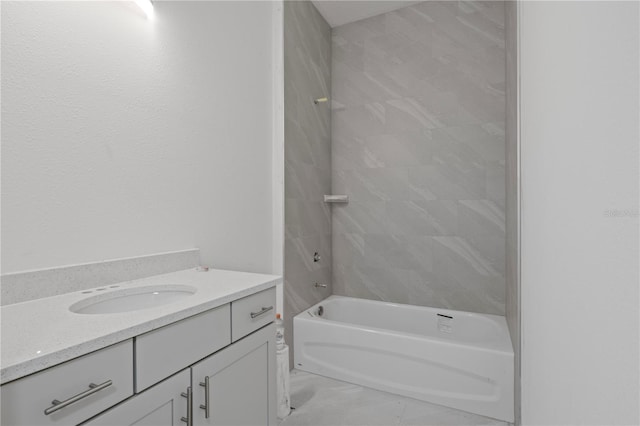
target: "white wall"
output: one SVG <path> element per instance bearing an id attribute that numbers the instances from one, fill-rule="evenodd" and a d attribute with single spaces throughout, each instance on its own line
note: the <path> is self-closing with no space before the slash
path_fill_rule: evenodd
<path id="1" fill-rule="evenodd" d="M 2 261 L 3 273 L 197 247 L 201 248 L 202 262 L 216 267 L 268 272 L 273 268 L 272 180 L 272 5 L 268 2 L 155 2 L 156 19 L 148 22 L 132 2 L 2 2 Z"/>
<path id="2" fill-rule="evenodd" d="M 638 248 L 639 132 L 639 4 L 635 2 L 524 2 L 521 12 L 521 94 L 522 262 L 521 300 L 522 328 L 522 423 L 526 425 L 594 425 L 639 424 L 639 252 Z"/>

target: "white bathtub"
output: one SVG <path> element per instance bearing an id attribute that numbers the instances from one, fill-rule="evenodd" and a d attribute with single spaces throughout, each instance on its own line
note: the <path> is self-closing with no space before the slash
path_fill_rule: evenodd
<path id="1" fill-rule="evenodd" d="M 514 420 L 513 384 L 514 380 L 514 357 L 505 318 L 500 316 L 388 303 L 338 296 L 332 296 L 294 317 L 294 363 L 296 368 L 321 375 L 510 422 Z M 320 306 L 323 312 L 319 315 Z"/>

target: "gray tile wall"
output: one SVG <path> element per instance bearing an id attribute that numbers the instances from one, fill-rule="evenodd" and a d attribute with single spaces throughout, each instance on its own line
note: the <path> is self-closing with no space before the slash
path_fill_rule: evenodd
<path id="1" fill-rule="evenodd" d="M 506 1 L 505 6 L 506 54 L 506 185 L 506 317 L 515 353 L 515 412 L 516 424 L 519 424 L 520 412 L 520 352 L 519 291 L 518 254 L 519 245 L 518 236 L 519 216 L 517 200 L 519 196 L 517 171 L 518 163 L 517 94 L 517 5 L 515 1 Z"/>
<path id="2" fill-rule="evenodd" d="M 333 293 L 349 296 L 504 315 L 505 291 L 505 71 L 504 4 L 500 2 L 448 2 L 430 1 L 335 28 L 332 34 L 332 193 L 350 195 L 350 204 L 333 206 Z"/>
<path id="3" fill-rule="evenodd" d="M 294 316 L 331 294 L 332 257 L 331 252 L 331 208 L 323 202 L 323 195 L 331 192 L 331 116 L 328 102 L 314 106 L 313 99 L 330 96 L 331 78 L 331 29 L 310 1 L 284 1 L 284 68 L 285 90 L 285 206 L 284 279 L 284 316 L 286 332 L 285 339 L 291 348 L 293 344 L 292 321 Z M 326 289 L 317 289 L 312 285 L 316 282 L 329 285 Z M 313 254 L 317 251 L 321 256 L 321 262 L 313 262 Z"/>

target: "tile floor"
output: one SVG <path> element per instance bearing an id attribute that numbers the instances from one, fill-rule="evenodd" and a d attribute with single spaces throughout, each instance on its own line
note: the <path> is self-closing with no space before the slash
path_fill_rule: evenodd
<path id="1" fill-rule="evenodd" d="M 363 387 L 296 370 L 291 371 L 291 405 L 296 408 L 289 417 L 279 423 L 280 426 L 371 426 L 375 425 L 394 426 L 425 425 L 450 426 L 474 426 L 478 425 L 507 426 L 508 423 L 421 401 Z"/>

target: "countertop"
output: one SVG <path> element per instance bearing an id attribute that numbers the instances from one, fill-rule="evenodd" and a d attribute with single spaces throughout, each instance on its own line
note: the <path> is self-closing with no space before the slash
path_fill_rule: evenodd
<path id="1" fill-rule="evenodd" d="M 211 269 L 205 272 L 194 269 L 180 271 L 102 287 L 90 293 L 85 290 L 0 307 L 1 330 L 0 379 L 1 384 L 14 380 L 133 337 L 274 286 L 282 281 L 280 276 Z M 68 307 L 81 300 L 98 294 L 105 295 L 118 290 L 155 285 L 190 285 L 198 290 L 194 295 L 172 303 L 142 310 L 121 313 L 101 314 L 78 314 L 70 311 Z"/>

